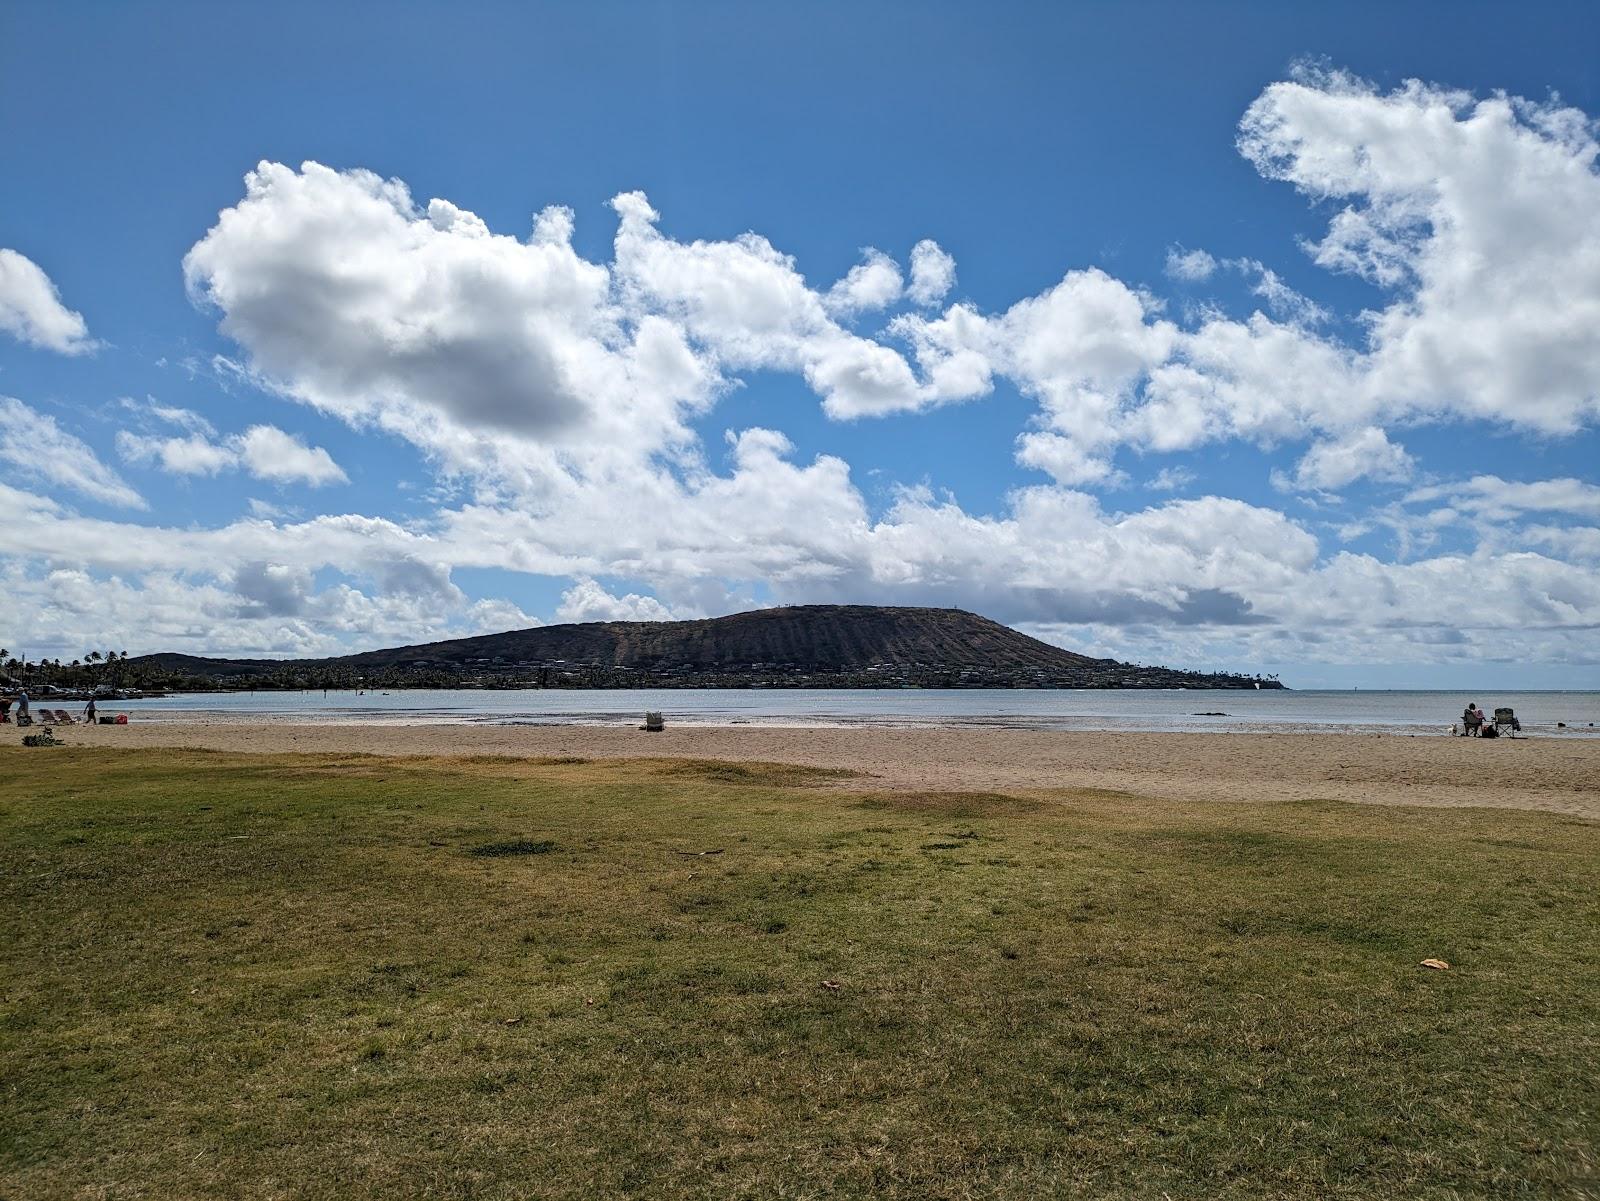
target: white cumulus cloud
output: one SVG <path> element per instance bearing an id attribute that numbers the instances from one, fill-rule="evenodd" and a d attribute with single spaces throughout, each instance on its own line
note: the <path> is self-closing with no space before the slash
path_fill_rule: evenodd
<path id="1" fill-rule="evenodd" d="M 899 267 L 891 258 L 880 251 L 869 248 L 864 253 L 863 261 L 852 268 L 845 277 L 831 287 L 824 300 L 830 312 L 843 319 L 860 313 L 878 311 L 896 302 L 902 296 L 903 280 Z"/>
<path id="2" fill-rule="evenodd" d="M 0 459 L 21 472 L 111 505 L 139 509 L 147 508 L 145 500 L 112 469 L 102 462 L 87 444 L 61 427 L 51 415 L 31 408 L 19 399 L 0 395 Z"/>
<path id="3" fill-rule="evenodd" d="M 63 306 L 56 286 L 38 265 L 17 251 L 0 247 L 0 329 L 28 344 L 66 354 L 80 354 L 95 349 L 96 343 L 90 338 L 83 316 Z"/>
<path id="4" fill-rule="evenodd" d="M 564 622 L 663 621 L 673 620 L 673 612 L 656 598 L 635 593 L 619 596 L 612 594 L 592 578 L 584 577 L 563 593 L 556 615 L 558 620 Z"/>
<path id="5" fill-rule="evenodd" d="M 1284 487 L 1330 491 L 1338 490 L 1360 479 L 1392 483 L 1404 482 L 1412 476 L 1415 466 L 1414 459 L 1401 446 L 1390 441 L 1382 429 L 1368 427 L 1315 443 L 1298 462 L 1291 478 L 1274 480 Z"/>
<path id="6" fill-rule="evenodd" d="M 1600 485 L 1570 477 L 1530 482 L 1509 481 L 1495 475 L 1484 474 L 1457 483 L 1435 484 L 1413 490 L 1405 498 L 1408 503 L 1443 501 L 1475 509 L 1482 508 L 1500 514 L 1535 512 L 1566 513 L 1600 521 Z"/>
<path id="7" fill-rule="evenodd" d="M 281 483 L 302 483 L 314 486 L 349 482 L 346 474 L 325 449 L 308 445 L 300 438 L 274 426 L 261 424 L 218 441 L 209 431 L 166 437 L 139 434 L 124 429 L 117 434 L 118 452 L 127 462 L 156 465 L 166 472 L 181 475 L 215 475 L 224 471 L 242 469 L 255 478 Z M 157 410 L 158 417 L 175 411 Z"/>
<path id="8" fill-rule="evenodd" d="M 1312 73 L 1268 87 L 1241 122 L 1240 151 L 1268 178 L 1285 180 L 1314 199 L 1346 201 L 1313 251 L 1320 266 L 1356 273 L 1399 294 L 1399 299 L 1374 316 L 1361 382 L 1369 404 L 1440 414 L 1458 406 L 1474 417 L 1516 413 L 1517 420 L 1551 433 L 1571 432 L 1600 413 L 1600 182 L 1594 124 L 1579 111 L 1497 95 L 1485 99 L 1413 81 L 1388 94 L 1343 73 Z"/>
<path id="9" fill-rule="evenodd" d="M 325 449 L 306 445 L 302 440 L 276 427 L 265 425 L 254 425 L 236 440 L 237 452 L 246 470 L 256 478 L 288 483 L 301 482 L 315 486 L 332 483 L 348 482 L 347 476 Z"/>
<path id="10" fill-rule="evenodd" d="M 1315 331 L 1330 315 L 1256 258 L 1219 262 L 1203 252 L 1172 250 L 1168 272 L 1193 281 L 1226 265 L 1245 274 L 1268 309 L 1241 320 L 1208 309 L 1194 329 L 1178 326 L 1146 295 L 1100 271 L 1070 271 L 1056 287 L 995 317 L 956 309 L 935 320 L 903 316 L 894 327 L 910 339 L 927 379 L 947 370 L 973 382 L 1001 374 L 1041 401 L 1042 425 L 1101 457 L 1124 445 L 1167 452 L 1235 438 L 1261 443 L 1307 440 L 1340 445 L 1364 430 L 1437 420 L 1510 419 L 1524 427 L 1560 436 L 1592 424 L 1600 408 L 1600 180 L 1593 123 L 1577 111 L 1496 96 L 1483 100 L 1414 82 L 1387 94 L 1341 74 L 1310 75 L 1268 87 L 1241 122 L 1240 150 L 1267 178 L 1290 182 L 1309 196 L 1347 201 L 1312 252 L 1322 267 L 1359 272 L 1392 294 L 1383 308 L 1369 315 L 1367 340 L 1354 345 Z M 1401 470 L 1392 453 L 1379 469 L 1392 478 Z M 1329 452 L 1312 452 L 1312 471 Z"/>
<path id="11" fill-rule="evenodd" d="M 1195 482 L 1197 476 L 1193 470 L 1170 465 L 1162 468 L 1146 482 L 1146 487 L 1154 491 L 1180 491 L 1186 489 Z"/>
<path id="12" fill-rule="evenodd" d="M 1176 247 L 1168 249 L 1165 264 L 1166 274 L 1172 278 L 1187 282 L 1203 281 L 1211 277 L 1217 269 L 1218 264 L 1214 256 L 1202 249 L 1186 250 Z"/>
<path id="13" fill-rule="evenodd" d="M 910 257 L 911 279 L 907 292 L 908 298 L 917 305 L 924 307 L 935 305 L 942 301 L 954 285 L 956 277 L 955 259 L 931 239 L 923 239 L 914 246 Z"/>
<path id="14" fill-rule="evenodd" d="M 216 443 L 204 434 L 168 437 L 146 436 L 123 430 L 118 432 L 116 441 L 118 452 L 126 462 L 138 464 L 155 464 L 168 473 L 180 475 L 213 475 L 238 465 L 238 454 L 233 448 Z"/>
<path id="15" fill-rule="evenodd" d="M 356 423 L 375 422 L 427 444 L 441 423 L 553 441 L 642 421 L 658 428 L 676 422 L 676 405 L 704 394 L 706 380 L 689 358 L 670 326 L 626 326 L 612 300 L 608 269 L 580 258 L 566 239 L 572 224 L 563 210 L 543 214 L 529 242 L 491 233 L 478 217 L 440 199 L 418 208 L 403 184 L 362 171 L 340 172 L 309 162 L 299 170 L 264 162 L 247 176 L 246 194 L 185 257 L 185 273 L 194 297 L 222 313 L 222 330 L 248 350 L 252 369 L 288 393 Z"/>

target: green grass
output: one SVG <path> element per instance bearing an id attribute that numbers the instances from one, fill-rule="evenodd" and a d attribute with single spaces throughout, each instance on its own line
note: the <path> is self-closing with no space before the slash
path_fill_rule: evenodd
<path id="1" fill-rule="evenodd" d="M 1600 824 L 1532 813 L 1300 804 L 1179 806 L 1108 792 L 898 794 L 829 773 L 747 764 L 297 757 L 17 748 L 0 754 L 0 1197 L 823 1197 L 1595 1197 L 1600 1116 Z M 1428 955 L 1451 961 L 1448 973 L 1419 968 Z"/>

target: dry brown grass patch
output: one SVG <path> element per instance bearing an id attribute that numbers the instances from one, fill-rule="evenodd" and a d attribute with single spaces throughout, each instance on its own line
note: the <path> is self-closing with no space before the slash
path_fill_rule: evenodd
<path id="1" fill-rule="evenodd" d="M 855 802 L 860 808 L 922 814 L 939 817 L 964 818 L 1021 816 L 1037 813 L 1045 808 L 1045 803 L 1035 798 L 992 792 L 966 791 L 935 792 L 927 791 L 865 793 Z"/>
<path id="2" fill-rule="evenodd" d="M 786 788 L 819 786 L 862 777 L 862 773 L 847 769 L 825 768 L 806 765 L 756 761 L 731 761 L 707 759 L 648 760 L 654 775 L 674 780 L 693 780 L 722 784 Z"/>

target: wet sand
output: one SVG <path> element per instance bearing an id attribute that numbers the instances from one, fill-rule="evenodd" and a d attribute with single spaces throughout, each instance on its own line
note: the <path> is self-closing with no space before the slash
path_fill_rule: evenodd
<path id="1" fill-rule="evenodd" d="M 1321 799 L 1362 803 L 1535 809 L 1600 820 L 1600 739 L 1531 738 L 1487 740 L 1377 734 L 1079 732 L 916 728 L 671 727 L 658 735 L 617 727 L 561 726 L 307 724 L 287 721 L 251 722 L 208 715 L 191 723 L 135 723 L 122 727 L 59 727 L 56 734 L 74 745 L 117 747 L 187 747 L 251 753 L 364 753 L 384 755 L 483 755 L 617 757 L 687 757 L 739 761 L 768 761 L 852 770 L 871 777 L 845 786 L 943 791 L 1097 788 L 1158 798 L 1236 802 Z M 0 744 L 16 744 L 21 733 L 11 726 L 0 728 Z"/>

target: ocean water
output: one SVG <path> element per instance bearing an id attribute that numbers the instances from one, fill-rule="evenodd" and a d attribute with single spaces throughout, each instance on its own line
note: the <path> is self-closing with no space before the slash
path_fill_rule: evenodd
<path id="1" fill-rule="evenodd" d="M 639 725 L 646 710 L 662 710 L 669 724 L 705 725 L 858 726 L 863 725 L 989 727 L 1063 730 L 1360 731 L 1436 735 L 1445 732 L 1471 700 L 1488 712 L 1501 705 L 1514 708 L 1527 735 L 1569 737 L 1600 736 L 1600 692 L 1276 691 L 1134 690 L 671 690 L 431 690 L 264 692 L 196 694 L 115 703 L 105 711 L 126 710 L 135 721 L 181 722 L 202 714 L 340 723 L 433 723 Z"/>

